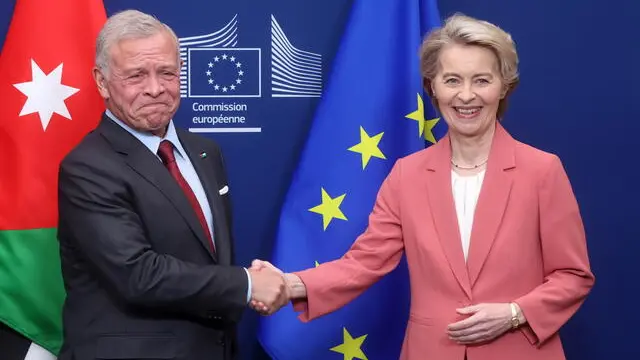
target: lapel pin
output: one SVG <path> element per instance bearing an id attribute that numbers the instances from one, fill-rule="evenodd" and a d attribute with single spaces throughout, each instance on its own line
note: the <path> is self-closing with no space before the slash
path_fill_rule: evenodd
<path id="1" fill-rule="evenodd" d="M 205 152 L 201 152 L 199 156 L 203 159 L 207 157 L 207 153 Z"/>

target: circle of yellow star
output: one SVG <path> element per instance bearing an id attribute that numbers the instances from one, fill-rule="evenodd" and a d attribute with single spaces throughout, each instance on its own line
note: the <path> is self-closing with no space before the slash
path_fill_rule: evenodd
<path id="1" fill-rule="evenodd" d="M 340 209 L 340 206 L 346 195 L 346 194 L 341 195 L 335 198 L 331 198 L 324 188 L 321 188 L 322 198 L 322 203 L 308 210 L 317 213 L 323 215 L 323 230 L 326 230 L 332 219 L 335 218 L 343 220 L 347 220 L 346 216 L 343 213 Z"/>
<path id="2" fill-rule="evenodd" d="M 367 336 L 366 334 L 355 339 L 349 333 L 346 328 L 343 328 L 343 343 L 330 349 L 332 351 L 340 353 L 344 355 L 344 360 L 351 360 L 355 358 L 363 360 L 368 360 L 361 348 L 362 345 Z"/>
<path id="3" fill-rule="evenodd" d="M 424 105 L 422 97 L 417 93 L 417 109 L 404 117 L 414 120 L 418 122 L 419 128 L 419 137 L 424 135 L 424 139 L 434 144 L 436 143 L 435 135 L 434 137 L 432 130 L 441 118 L 436 118 L 427 120 L 425 119 L 424 110 Z"/>
<path id="4" fill-rule="evenodd" d="M 357 144 L 349 148 L 348 150 L 358 153 L 362 154 L 362 169 L 364 170 L 372 156 L 383 159 L 387 159 L 379 148 L 378 145 L 382 138 L 384 131 L 372 137 L 369 136 L 362 126 L 360 126 L 360 143 Z"/>

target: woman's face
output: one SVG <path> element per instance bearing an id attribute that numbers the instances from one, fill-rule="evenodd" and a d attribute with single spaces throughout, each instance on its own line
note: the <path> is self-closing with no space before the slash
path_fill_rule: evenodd
<path id="1" fill-rule="evenodd" d="M 504 88 L 502 79 L 500 75 L 497 58 L 491 50 L 479 46 L 455 44 L 445 47 L 440 54 L 440 62 L 439 71 L 431 84 L 439 109 L 445 120 L 452 134 L 467 137 L 474 137 L 481 136 L 494 126 L 499 103 L 504 96 Z"/>

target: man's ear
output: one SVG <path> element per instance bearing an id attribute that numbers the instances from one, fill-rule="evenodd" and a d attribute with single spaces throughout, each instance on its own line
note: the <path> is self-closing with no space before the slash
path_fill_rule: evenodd
<path id="1" fill-rule="evenodd" d="M 110 96 L 109 97 L 109 92 L 106 85 L 106 77 L 102 71 L 97 67 L 92 68 L 92 73 L 97 86 L 97 88 L 100 94 L 104 99 L 108 99 Z"/>

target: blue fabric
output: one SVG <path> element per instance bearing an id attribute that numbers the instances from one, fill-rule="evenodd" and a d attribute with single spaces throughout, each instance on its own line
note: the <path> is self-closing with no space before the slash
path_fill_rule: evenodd
<path id="1" fill-rule="evenodd" d="M 381 1 L 372 6 L 371 2 L 356 0 L 337 55 L 334 61 L 327 90 L 319 105 L 304 150 L 282 209 L 272 262 L 286 273 L 313 267 L 316 261 L 320 263 L 340 258 L 365 229 L 380 185 L 397 159 L 424 148 L 426 138 L 433 138 L 418 130 L 430 133 L 436 131 L 444 132 L 445 125 L 419 127 L 419 122 L 433 118 L 429 99 L 424 99 L 420 74 L 418 52 L 423 35 L 431 28 L 439 25 L 436 1 L 404 0 Z M 345 307 L 309 323 L 300 322 L 290 305 L 276 314 L 261 320 L 259 338 L 263 346 L 272 357 L 279 360 L 298 359 L 397 359 L 400 353 L 409 307 L 409 289 L 406 263 L 404 258 L 400 266 Z M 326 198 L 337 199 L 344 195 L 339 206 L 344 218 L 328 218 L 325 228 L 322 215 L 311 210 L 322 203 L 323 190 Z M 360 143 L 362 136 L 379 140 L 377 146 L 382 154 L 372 155 L 366 163 L 353 146 Z M 348 352 L 343 344 L 349 337 L 358 339 Z M 420 100 L 423 104 L 424 120 L 415 114 Z"/>

